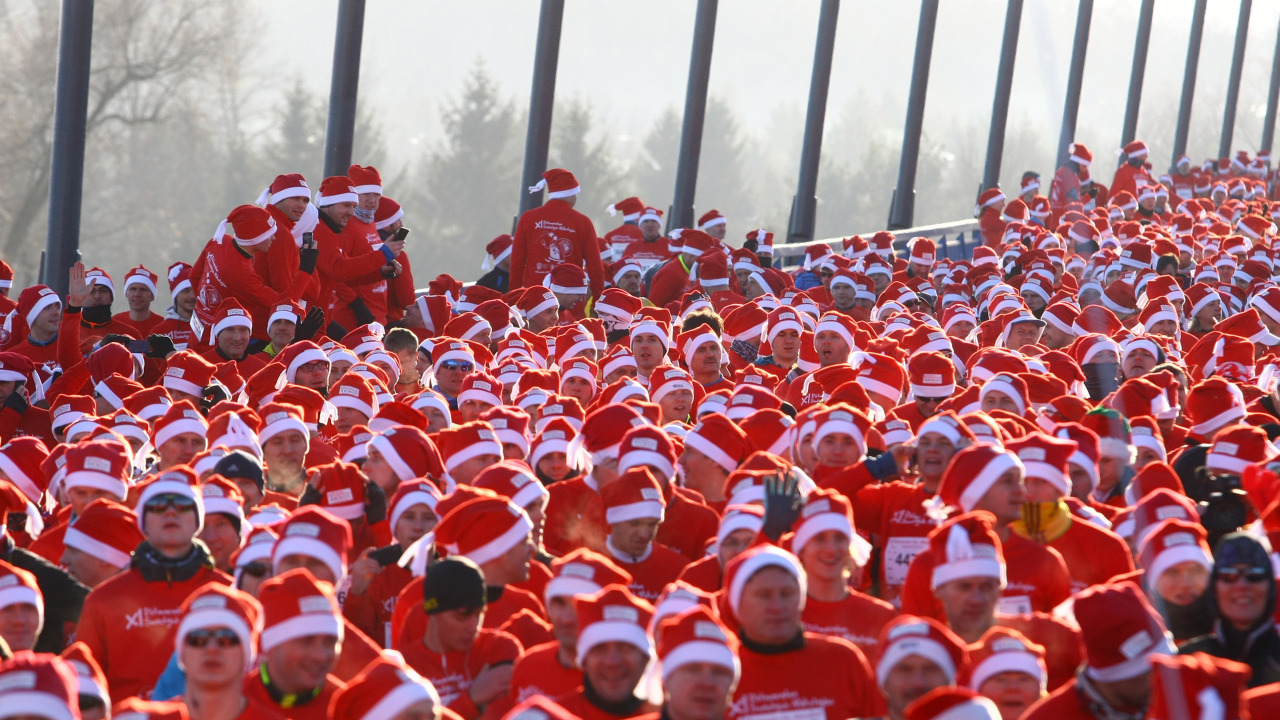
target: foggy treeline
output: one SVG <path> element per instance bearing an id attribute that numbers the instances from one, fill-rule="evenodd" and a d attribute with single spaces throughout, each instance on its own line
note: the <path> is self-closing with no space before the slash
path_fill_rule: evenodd
<path id="1" fill-rule="evenodd" d="M 253 201 L 278 172 L 302 172 L 314 190 L 321 179 L 328 100 L 297 77 L 264 63 L 251 5 L 244 0 L 97 0 L 80 250 L 88 266 L 99 265 L 117 278 L 139 261 L 160 275 L 175 259 L 191 262 L 230 208 Z M 430 119 L 441 131 L 425 144 L 391 147 L 378 108 L 361 94 L 353 162 L 380 167 L 386 193 L 405 207 L 415 279 L 420 287 L 441 271 L 469 281 L 479 275 L 486 242 L 511 228 L 519 197 L 528 87 L 502 87 L 486 68 L 478 53 L 471 71 L 457 87 L 442 89 Z M 17 269 L 17 287 L 35 282 L 45 238 L 60 3 L 43 0 L 0 0 L 0 255 Z M 695 206 L 698 213 L 716 207 L 729 218 L 732 242 L 761 226 L 784 238 L 796 182 L 805 107 L 773 108 L 764 134 L 746 132 L 740 114 L 760 109 L 735 107 L 713 92 L 709 101 Z M 638 143 L 620 151 L 615 132 L 588 97 L 561 93 L 554 111 L 549 165 L 570 168 L 584 186 L 578 205 L 603 233 L 620 222 L 603 211 L 606 205 L 632 194 L 666 211 L 673 196 L 683 106 L 663 107 Z M 818 191 L 817 237 L 824 238 L 878 230 L 886 221 L 898 169 L 906 86 L 896 95 L 858 96 L 828 110 Z M 946 136 L 925 135 L 920 151 L 915 221 L 917 225 L 970 218 L 985 160 L 988 118 L 958 117 L 946 124 Z M 1026 168 L 1050 177 L 1059 127 L 1033 123 L 1015 99 L 1010 111 L 1003 163 L 1006 192 Z M 1202 81 L 1188 150 L 1197 163 L 1216 152 L 1224 87 Z M 1178 88 L 1150 88 L 1142 112 L 1154 158 L 1163 163 L 1173 140 Z M 1108 185 L 1115 166 L 1111 147 L 1095 148 L 1095 176 Z M 1262 119 L 1242 107 L 1236 131 L 1255 145 Z M 1268 68 L 1246 68 L 1246 83 L 1264 81 Z M 927 113 L 948 113 L 938 102 Z M 985 80 L 974 91 L 990 94 Z"/>

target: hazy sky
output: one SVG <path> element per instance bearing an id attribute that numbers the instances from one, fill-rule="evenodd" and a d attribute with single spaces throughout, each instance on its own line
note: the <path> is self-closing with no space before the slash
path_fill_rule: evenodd
<path id="1" fill-rule="evenodd" d="M 434 0 L 369 0 L 365 24 L 361 88 L 379 107 L 391 148 L 430 140 L 438 130 L 438 100 L 454 93 L 479 58 L 521 107 L 528 99 L 540 3 L 535 0 L 441 2 Z M 567 0 L 556 89 L 559 96 L 578 94 L 590 100 L 615 133 L 615 147 L 625 151 L 667 105 L 682 109 L 696 4 L 693 0 L 648 0 L 643 3 Z M 804 116 L 819 7 L 818 0 L 727 0 L 720 2 L 710 89 L 736 107 L 745 129 L 763 140 L 771 118 L 779 113 Z M 842 3 L 827 122 L 832 123 L 861 96 L 887 99 L 891 116 L 877 119 L 901 132 L 920 4 L 909 0 Z M 944 142 L 949 121 L 989 118 L 1006 3 L 1002 0 L 943 0 L 937 23 L 925 133 Z M 1058 133 L 1077 4 L 1066 0 L 1027 0 L 1024 9 L 1010 120 L 1029 119 L 1055 137 Z M 1140 0 L 1102 0 L 1095 3 L 1078 136 L 1098 152 L 1111 153 L 1118 146 Z M 298 75 L 319 92 L 328 94 L 338 0 L 309 0 L 305 3 L 259 3 L 253 9 L 262 18 L 266 65 L 287 76 Z M 1177 105 L 1193 0 L 1158 1 L 1144 93 L 1144 118 Z M 1239 113 L 1262 115 L 1280 11 L 1280 2 L 1258 2 L 1253 9 Z M 1226 82 L 1239 7 L 1239 0 L 1210 0 L 1196 97 L 1220 99 Z M 1237 136 L 1237 147 L 1255 150 L 1260 138 Z M 1221 119 L 1220 104 L 1209 116 Z M 1213 154 L 1216 147 L 1192 155 Z"/>

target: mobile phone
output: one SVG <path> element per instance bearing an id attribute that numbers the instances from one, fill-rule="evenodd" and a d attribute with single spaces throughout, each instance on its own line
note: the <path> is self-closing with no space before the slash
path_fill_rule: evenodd
<path id="1" fill-rule="evenodd" d="M 397 230 L 393 238 L 393 242 L 394 241 L 404 242 L 408 235 L 410 231 L 407 227 L 403 226 Z"/>
<path id="2" fill-rule="evenodd" d="M 151 351 L 151 345 L 149 340 L 130 340 L 128 346 L 130 353 L 144 354 Z"/>
<path id="3" fill-rule="evenodd" d="M 307 248 L 314 247 L 314 236 L 313 232 L 304 232 L 302 236 L 302 245 Z"/>

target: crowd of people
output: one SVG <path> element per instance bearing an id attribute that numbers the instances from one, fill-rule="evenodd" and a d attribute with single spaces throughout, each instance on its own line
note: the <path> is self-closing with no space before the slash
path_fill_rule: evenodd
<path id="1" fill-rule="evenodd" d="M 469 284 L 442 273 L 416 291 L 405 226 L 430 227 L 386 195 L 377 169 L 356 165 L 312 190 L 300 174 L 280 174 L 253 204 L 235 207 L 189 264 L 129 269 L 119 286 L 102 267 L 71 267 L 65 296 L 42 284 L 12 292 L 13 268 L 0 267 L 0 719 L 193 718 L 713 720 L 1250 718 L 1280 709 L 1276 539 L 1280 530 L 1280 269 L 1277 188 L 1269 157 L 1241 155 L 1155 178 L 1143 142 L 1130 143 L 1109 189 L 1091 178 L 1092 153 L 1078 142 L 1043 194 L 1038 174 L 1027 172 L 1013 201 L 993 187 L 978 198 L 979 244 L 965 260 L 941 258 L 933 240 L 881 233 L 807 245 L 798 268 L 775 262 L 774 233 L 754 228 L 730 242 L 729 219 L 711 209 L 692 227 L 664 233 L 661 211 L 632 196 L 608 206 L 622 224 L 602 235 L 575 206 L 582 190 L 569 170 L 551 169 L 531 191 L 547 199 L 487 245 L 482 275 Z M 152 309 L 166 284 L 171 304 L 161 315 Z M 118 287 L 129 307 L 113 313 Z"/>

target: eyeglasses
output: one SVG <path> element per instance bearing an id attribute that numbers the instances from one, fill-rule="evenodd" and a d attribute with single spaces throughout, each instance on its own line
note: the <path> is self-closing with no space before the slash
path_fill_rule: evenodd
<path id="1" fill-rule="evenodd" d="M 1271 570 L 1254 567 L 1249 569 L 1231 568 L 1226 568 L 1220 569 L 1217 573 L 1217 579 L 1226 584 L 1233 584 L 1237 582 L 1242 578 L 1247 582 L 1251 584 L 1258 584 L 1266 582 L 1270 576 Z"/>
<path id="2" fill-rule="evenodd" d="M 254 577 L 263 577 L 268 573 L 269 568 L 265 563 L 257 562 L 252 562 L 240 569 L 242 574 Z"/>
<path id="3" fill-rule="evenodd" d="M 196 629 L 187 633 L 184 639 L 185 646 L 196 648 L 203 648 L 211 644 L 218 648 L 226 648 L 237 647 L 241 645 L 241 638 L 233 631 L 226 628 L 218 628 L 216 629 Z"/>
<path id="4" fill-rule="evenodd" d="M 162 513 L 172 509 L 180 513 L 195 512 L 196 508 L 196 503 L 194 499 L 176 494 L 161 494 L 149 500 L 144 506 L 144 512 Z"/>
<path id="5" fill-rule="evenodd" d="M 474 368 L 473 364 L 465 361 L 453 360 L 447 360 L 441 363 L 441 368 L 445 370 L 469 372 Z"/>

